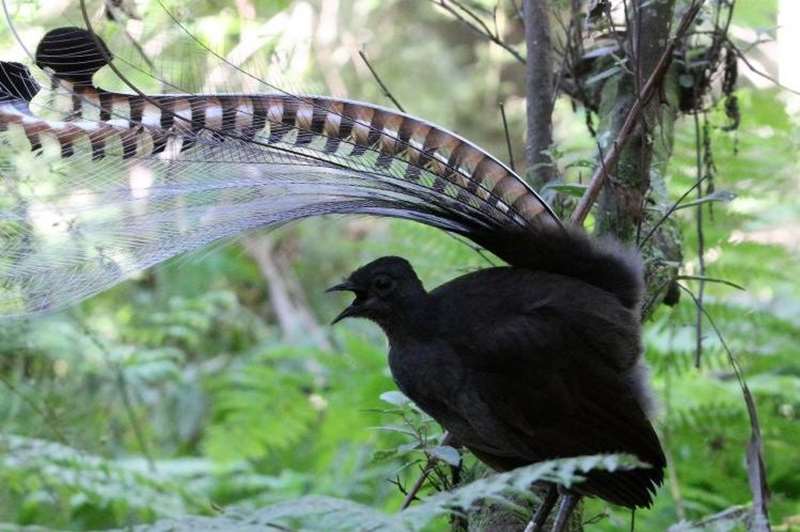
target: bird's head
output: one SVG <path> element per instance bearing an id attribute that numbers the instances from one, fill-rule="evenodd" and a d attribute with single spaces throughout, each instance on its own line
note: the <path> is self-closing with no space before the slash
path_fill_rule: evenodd
<path id="1" fill-rule="evenodd" d="M 356 270 L 342 283 L 328 289 L 328 292 L 337 291 L 352 291 L 355 295 L 353 302 L 334 319 L 332 325 L 347 317 L 367 318 L 383 326 L 389 324 L 394 317 L 399 317 L 407 310 L 414 307 L 420 297 L 425 296 L 425 290 L 409 262 L 403 258 L 390 256 L 380 258 Z"/>

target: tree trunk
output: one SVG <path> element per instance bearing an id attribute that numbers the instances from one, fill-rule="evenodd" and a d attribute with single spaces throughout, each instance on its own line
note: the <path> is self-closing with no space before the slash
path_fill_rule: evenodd
<path id="1" fill-rule="evenodd" d="M 644 237 L 640 230 L 647 218 L 652 221 L 660 219 L 670 206 L 665 177 L 666 171 L 672 152 L 674 123 L 678 115 L 679 87 L 674 65 L 665 78 L 661 90 L 646 106 L 639 126 L 630 137 L 603 187 L 596 210 L 596 232 L 600 234 L 611 233 L 624 242 L 636 243 Z M 626 56 L 630 58 L 631 72 L 609 79 L 603 88 L 599 110 L 600 124 L 598 135 L 600 149 L 604 151 L 609 148 L 616 137 L 628 111 L 638 96 L 639 89 L 650 75 L 663 52 L 670 35 L 670 30 L 674 17 L 674 0 L 637 0 L 631 4 L 630 22 L 632 26 L 625 39 Z M 663 298 L 677 275 L 677 265 L 681 260 L 681 238 L 676 226 L 668 221 L 661 226 L 648 241 L 642 250 L 647 265 L 646 280 L 645 313 L 649 314 Z"/>
<path id="2" fill-rule="evenodd" d="M 634 243 L 642 236 L 639 232 L 646 218 L 659 220 L 670 206 L 665 177 L 666 169 L 672 153 L 674 123 L 678 114 L 678 76 L 672 71 L 665 77 L 662 90 L 646 107 L 641 124 L 629 139 L 616 165 L 605 184 L 595 212 L 597 234 L 611 233 L 623 241 Z M 599 110 L 600 125 L 598 135 L 601 158 L 616 138 L 629 109 L 638 96 L 640 88 L 652 72 L 668 41 L 674 14 L 675 0 L 635 0 L 631 3 L 630 30 L 625 40 L 630 72 L 608 79 L 602 89 Z M 528 124 L 527 153 L 528 175 L 537 188 L 557 177 L 548 152 L 552 143 L 553 73 L 547 0 L 527 0 L 525 6 L 527 57 L 526 76 Z M 681 258 L 681 239 L 676 227 L 667 221 L 650 238 L 643 250 L 648 267 L 645 306 L 647 315 L 663 299 L 669 285 L 674 281 Z M 468 514 L 468 529 L 478 531 L 518 532 L 524 528 L 528 519 L 499 506 L 489 503 Z M 583 530 L 583 508 L 581 503 L 574 511 L 569 528 L 571 532 Z M 460 524 L 452 528 L 463 530 Z M 588 72 L 587 77 L 598 72 Z"/>
<path id="3" fill-rule="evenodd" d="M 526 0 L 524 5 L 525 29 L 525 38 L 527 51 L 526 62 L 526 102 L 527 124 L 526 157 L 528 179 L 537 190 L 555 178 L 555 170 L 550 152 L 553 141 L 552 132 L 552 115 L 555 98 L 553 59 L 550 22 L 551 11 L 550 0 Z"/>

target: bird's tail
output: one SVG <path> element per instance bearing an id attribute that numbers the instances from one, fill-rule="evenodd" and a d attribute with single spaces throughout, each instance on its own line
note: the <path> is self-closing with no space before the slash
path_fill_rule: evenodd
<path id="1" fill-rule="evenodd" d="M 472 232 L 471 238 L 480 245 L 488 249 L 508 263 L 515 266 L 535 270 L 545 271 L 579 279 L 615 295 L 625 307 L 638 312 L 644 288 L 644 267 L 638 250 L 624 245 L 612 237 L 589 237 L 581 228 L 548 224 L 535 224 L 522 230 L 515 228 L 501 230 L 479 228 Z"/>
<path id="2" fill-rule="evenodd" d="M 275 227 L 306 217 L 328 214 L 368 214 L 410 219 L 469 237 L 502 256 L 504 248 L 496 238 L 558 223 L 549 207 L 522 179 L 500 161 L 460 136 L 420 119 L 370 104 L 329 97 L 297 96 L 278 90 L 265 94 L 179 94 L 151 96 L 104 91 L 93 84 L 94 73 L 114 59 L 108 47 L 92 31 L 71 27 L 52 30 L 39 42 L 34 59 L 50 86 L 34 99 L 40 88 L 26 67 L 15 63 L 0 63 L 0 284 L 0 316 L 22 315 L 59 308 L 104 290 L 136 272 L 179 254 L 252 229 Z"/>

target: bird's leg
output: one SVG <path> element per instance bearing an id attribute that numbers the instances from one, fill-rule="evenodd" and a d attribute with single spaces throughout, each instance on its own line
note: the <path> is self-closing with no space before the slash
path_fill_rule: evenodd
<path id="1" fill-rule="evenodd" d="M 549 484 L 547 490 L 546 495 L 537 509 L 533 517 L 526 527 L 524 532 L 539 532 L 541 531 L 559 496 L 558 489 L 556 484 Z"/>
<path id="2" fill-rule="evenodd" d="M 579 499 L 579 495 L 567 492 L 563 494 L 563 495 L 556 519 L 551 532 L 563 532 L 568 526 L 570 516 L 576 505 Z"/>

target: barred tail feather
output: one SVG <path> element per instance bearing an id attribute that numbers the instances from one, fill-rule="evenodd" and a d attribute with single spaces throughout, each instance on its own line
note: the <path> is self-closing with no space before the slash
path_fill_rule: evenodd
<path id="1" fill-rule="evenodd" d="M 51 100 L 39 98 L 31 103 L 37 85 L 26 69 L 5 62 L 0 70 L 0 144 L 3 174 L 0 207 L 0 316 L 20 316 L 61 308 L 109 288 L 134 273 L 176 255 L 252 229 L 276 227 L 298 219 L 327 214 L 368 214 L 410 219 L 469 237 L 480 232 L 499 233 L 535 227 L 552 217 L 552 211 L 518 176 L 484 151 L 460 137 L 428 122 L 369 104 L 325 97 L 296 97 L 286 94 L 248 95 L 161 95 L 148 97 L 103 91 L 92 86 L 92 74 L 112 56 L 104 47 L 99 57 L 94 37 L 83 29 L 63 28 L 47 34 L 37 49 L 37 64 L 52 76 Z M 27 143 L 35 158 L 18 151 Z"/>

